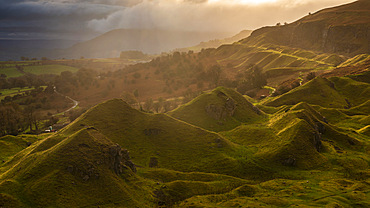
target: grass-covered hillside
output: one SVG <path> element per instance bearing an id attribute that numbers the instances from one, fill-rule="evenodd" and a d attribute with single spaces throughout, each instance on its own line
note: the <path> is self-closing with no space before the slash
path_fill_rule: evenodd
<path id="1" fill-rule="evenodd" d="M 311 13 L 299 20 L 290 24 L 278 24 L 273 27 L 264 27 L 253 32 L 250 37 L 243 40 L 242 43 L 255 45 L 274 44 L 327 53 L 334 53 L 352 56 L 364 53 L 369 53 L 369 49 L 368 45 L 369 41 L 365 31 L 369 26 L 370 2 L 367 0 L 359 0 L 354 2 L 336 7 L 321 10 L 311 14 Z"/>
<path id="2" fill-rule="evenodd" d="M 213 90 L 212 92 L 203 94 L 191 101 L 168 113 L 170 115 L 176 118 L 201 127 L 205 129 L 218 132 L 233 129 L 243 123 L 255 123 L 263 121 L 264 116 L 263 112 L 246 100 L 242 95 L 235 91 L 227 88 L 220 87 Z"/>
<path id="3" fill-rule="evenodd" d="M 369 102 L 366 98 L 369 83 L 355 81 L 348 77 L 333 77 L 328 79 L 317 78 L 283 95 L 261 103 L 255 106 L 234 90 L 221 87 L 204 94 L 166 114 L 145 113 L 132 108 L 122 100 L 116 99 L 99 104 L 89 110 L 64 129 L 45 138 L 17 137 L 1 137 L 3 163 L 0 167 L 0 205 L 4 207 L 193 207 L 287 207 L 291 206 L 326 207 L 366 207 L 370 205 L 369 136 Z M 314 97 L 333 96 L 318 102 L 312 102 L 306 97 Z M 348 88 L 355 89 L 358 94 L 348 93 Z M 310 90 L 315 86 L 324 91 Z"/>
<path id="4" fill-rule="evenodd" d="M 369 23 L 369 0 L 360 0 L 353 3 L 313 13 L 294 23 L 259 29 L 246 39 L 214 49 L 205 49 L 200 52 L 175 53 L 159 56 L 149 62 L 140 63 L 123 68 L 125 63 L 117 59 L 47 61 L 37 65 L 32 62 L 4 62 L 0 68 L 5 104 L 0 112 L 0 127 L 5 136 L 0 138 L 0 208 L 17 207 L 25 208 L 42 207 L 208 207 L 228 208 L 233 207 L 370 207 L 370 81 L 367 31 Z M 81 106 L 97 105 L 74 115 L 71 123 L 56 132 L 37 135 L 17 135 L 28 127 L 38 126 L 41 121 L 35 112 L 21 105 L 39 104 L 37 108 L 56 107 L 57 101 L 47 102 L 56 93 L 54 86 L 61 93 L 79 101 Z M 39 88 L 39 94 L 30 90 L 34 86 L 42 86 L 35 78 L 43 78 L 47 88 Z M 50 70 L 47 66 L 60 64 L 64 66 Z M 25 90 L 22 80 L 31 86 Z M 45 75 L 46 71 L 61 75 Z M 109 42 L 116 45 L 114 37 Z M 74 73 L 74 67 L 82 68 Z M 19 72 L 26 75 L 17 78 Z M 46 115 L 53 116 L 52 110 Z"/>
<path id="5" fill-rule="evenodd" d="M 348 77 L 333 77 L 328 79 L 319 77 L 317 77 L 306 84 L 302 87 L 296 88 L 285 94 L 271 99 L 266 101 L 265 104 L 269 106 L 293 105 L 303 101 L 312 104 L 319 105 L 323 107 L 334 108 L 338 108 L 342 109 L 345 108 L 349 108 L 360 105 L 369 100 L 370 96 L 370 84 L 368 83 L 356 81 Z"/>

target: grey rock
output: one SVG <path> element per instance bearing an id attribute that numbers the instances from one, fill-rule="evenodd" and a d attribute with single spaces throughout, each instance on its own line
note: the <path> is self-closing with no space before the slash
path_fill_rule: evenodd
<path id="1" fill-rule="evenodd" d="M 131 161 L 128 150 L 122 150 L 120 146 L 121 145 L 115 144 L 117 145 L 114 145 L 109 148 L 110 158 L 110 166 L 113 171 L 117 174 L 121 174 L 123 171 L 123 165 L 127 166 L 128 167 L 134 172 L 136 172 L 136 168 L 133 162 Z"/>
<path id="2" fill-rule="evenodd" d="M 224 105 L 211 104 L 205 107 L 205 110 L 209 116 L 217 120 L 224 120 L 228 117 L 229 117 L 233 116 L 236 108 L 236 104 L 235 101 L 228 97 Z"/>

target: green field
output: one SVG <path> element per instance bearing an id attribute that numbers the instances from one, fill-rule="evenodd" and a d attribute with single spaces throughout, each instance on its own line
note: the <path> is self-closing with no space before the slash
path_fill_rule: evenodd
<path id="1" fill-rule="evenodd" d="M 23 75 L 22 73 L 17 70 L 15 69 L 17 68 L 2 68 L 4 69 L 0 69 L 0 74 L 4 74 L 8 77 L 18 77 Z"/>
<path id="2" fill-rule="evenodd" d="M 24 88 L 17 88 L 5 89 L 1 89 L 0 92 L 1 93 L 0 96 L 0 101 L 6 97 L 7 96 L 14 96 L 14 95 L 28 91 L 34 90 L 36 88 L 32 87 L 28 87 Z M 43 86 L 44 90 L 46 87 L 47 86 Z"/>
<path id="3" fill-rule="evenodd" d="M 64 71 L 69 71 L 74 72 L 78 71 L 78 69 L 74 67 L 67 66 L 61 65 L 41 65 L 37 66 L 24 66 L 24 72 L 33 74 L 37 75 L 44 74 L 55 74 L 59 75 Z M 24 75 L 19 71 L 12 65 L 9 64 L 6 66 L 10 68 L 4 68 L 0 69 L 0 74 L 4 74 L 8 77 L 18 77 Z"/>
<path id="4" fill-rule="evenodd" d="M 28 66 L 24 67 L 24 71 L 30 73 L 38 75 L 43 74 L 59 74 L 64 71 L 69 71 L 74 72 L 78 71 L 78 69 L 74 67 L 67 66 L 61 65 L 43 65 L 39 66 Z"/>

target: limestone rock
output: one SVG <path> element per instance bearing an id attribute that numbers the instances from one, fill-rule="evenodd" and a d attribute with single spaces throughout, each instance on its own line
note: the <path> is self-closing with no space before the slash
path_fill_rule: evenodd
<path id="1" fill-rule="evenodd" d="M 116 144 L 117 145 L 113 145 L 109 148 L 110 160 L 110 168 L 113 169 L 116 174 L 121 174 L 123 171 L 123 165 L 127 166 L 128 167 L 134 172 L 136 172 L 136 168 L 134 164 L 131 160 L 129 154 L 130 153 L 126 150 L 122 150 L 120 145 Z"/>
<path id="2" fill-rule="evenodd" d="M 229 117 L 233 116 L 236 108 L 236 104 L 235 101 L 228 97 L 224 105 L 211 104 L 207 106 L 206 107 L 205 109 L 208 115 L 213 118 L 217 120 L 224 120 L 228 117 Z"/>

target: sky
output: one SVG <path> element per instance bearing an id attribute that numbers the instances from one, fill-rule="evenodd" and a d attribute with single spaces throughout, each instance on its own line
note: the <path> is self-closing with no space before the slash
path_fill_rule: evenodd
<path id="1" fill-rule="evenodd" d="M 278 22 L 292 22 L 312 12 L 325 8 L 352 2 L 355 0 L 0 0 L 0 39 L 53 39 L 86 40 L 108 31 L 119 28 L 134 29 L 155 29 L 198 31 L 226 31 L 235 34 L 244 29 L 256 29 L 263 26 L 274 25 Z"/>

